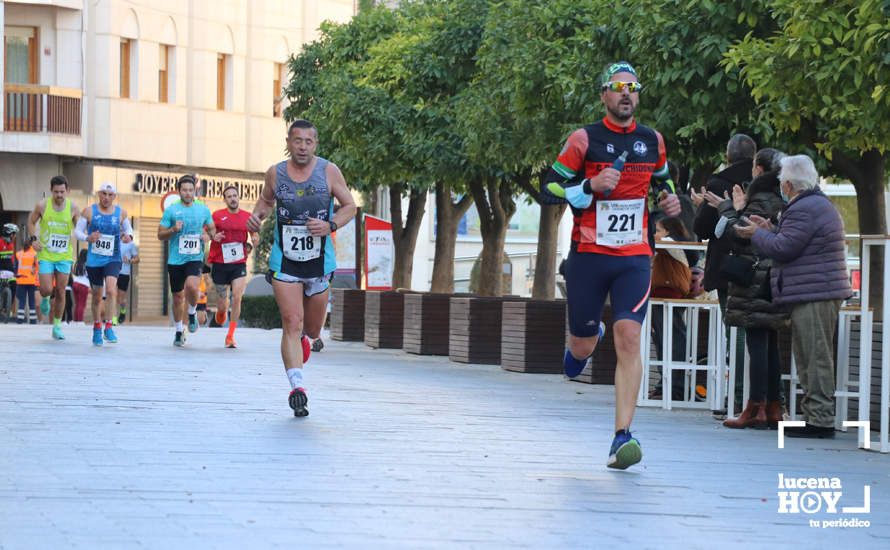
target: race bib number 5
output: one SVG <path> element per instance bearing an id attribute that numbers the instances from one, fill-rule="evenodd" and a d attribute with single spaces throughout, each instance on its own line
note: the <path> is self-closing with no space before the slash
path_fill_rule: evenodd
<path id="1" fill-rule="evenodd" d="M 92 250 L 94 254 L 105 256 L 112 256 L 114 251 L 114 243 L 115 235 L 101 234 L 98 240 L 92 244 Z"/>
<path id="2" fill-rule="evenodd" d="M 230 243 L 222 243 L 221 246 L 224 263 L 235 263 L 244 260 L 245 256 L 244 252 L 245 252 L 243 243 L 237 242 L 232 242 Z"/>
<path id="3" fill-rule="evenodd" d="M 179 239 L 179 249 L 178 247 L 179 254 L 186 255 L 197 255 L 201 254 L 200 238 L 200 234 L 182 234 Z"/>
<path id="4" fill-rule="evenodd" d="M 314 237 L 306 226 L 288 225 L 282 226 L 282 249 L 284 256 L 293 261 L 303 262 L 315 259 L 319 257 L 321 252 L 320 241 L 322 237 Z"/>
<path id="5" fill-rule="evenodd" d="M 645 203 L 645 198 L 627 200 L 611 200 L 596 201 L 596 244 L 603 246 L 619 247 L 643 243 L 643 222 Z"/>

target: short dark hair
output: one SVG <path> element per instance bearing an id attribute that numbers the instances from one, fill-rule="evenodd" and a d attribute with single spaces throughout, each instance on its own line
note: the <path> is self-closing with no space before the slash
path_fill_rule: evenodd
<path id="1" fill-rule="evenodd" d="M 62 175 L 58 175 L 51 178 L 50 185 L 51 189 L 56 186 L 60 185 L 64 185 L 66 189 L 69 187 L 69 183 L 66 177 Z"/>
<path id="2" fill-rule="evenodd" d="M 727 162 L 732 163 L 745 159 L 753 159 L 756 151 L 756 144 L 752 138 L 744 134 L 739 133 L 732 136 L 727 145 Z"/>
<path id="3" fill-rule="evenodd" d="M 785 156 L 783 152 L 773 148 L 764 148 L 759 150 L 758 150 L 754 158 L 754 163 L 767 172 L 780 170 L 781 166 L 780 161 Z"/>
<path id="4" fill-rule="evenodd" d="M 288 137 L 292 131 L 297 128 L 304 129 L 313 129 L 317 137 L 318 131 L 316 127 L 312 123 L 307 120 L 303 119 L 298 119 L 293 121 L 289 127 L 288 132 Z"/>
<path id="5" fill-rule="evenodd" d="M 223 197 L 224 197 L 227 191 L 231 189 L 236 191 L 239 195 L 240 198 L 240 192 L 239 188 L 235 185 L 233 184 L 229 184 L 224 188 L 222 193 Z"/>
<path id="6" fill-rule="evenodd" d="M 194 175 L 190 174 L 186 174 L 182 176 L 177 180 L 176 187 L 177 191 L 181 190 L 182 184 L 186 183 L 190 183 L 196 186 L 197 181 Z"/>

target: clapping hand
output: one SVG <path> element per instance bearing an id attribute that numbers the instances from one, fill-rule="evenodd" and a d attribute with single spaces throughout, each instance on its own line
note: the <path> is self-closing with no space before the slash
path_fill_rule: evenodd
<path id="1" fill-rule="evenodd" d="M 696 207 L 699 207 L 704 201 L 704 196 L 706 192 L 705 187 L 701 187 L 700 192 L 701 193 L 697 193 L 694 188 L 690 187 L 690 195 L 693 202 Z"/>
<path id="2" fill-rule="evenodd" d="M 775 226 L 770 220 L 757 215 L 752 215 L 749 220 L 758 227 L 759 227 L 772 232 L 775 231 Z"/>
<path id="3" fill-rule="evenodd" d="M 710 191 L 704 192 L 704 199 L 711 207 L 718 208 L 725 200 L 729 200 L 729 196 L 727 192 L 724 192 L 724 196 L 722 197 Z"/>
<path id="4" fill-rule="evenodd" d="M 736 211 L 741 211 L 745 207 L 747 203 L 744 190 L 737 184 L 733 186 L 732 193 L 733 206 Z"/>

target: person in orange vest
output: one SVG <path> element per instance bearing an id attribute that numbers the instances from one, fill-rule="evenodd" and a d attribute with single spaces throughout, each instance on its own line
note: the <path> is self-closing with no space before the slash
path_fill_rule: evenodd
<path id="1" fill-rule="evenodd" d="M 18 267 L 16 279 L 17 284 L 16 295 L 18 305 L 17 312 L 17 323 L 22 325 L 25 321 L 25 308 L 27 302 L 28 312 L 28 324 L 37 324 L 36 305 L 37 274 L 39 266 L 37 254 L 32 245 L 36 238 L 32 236 L 25 242 L 25 248 L 16 253 Z"/>

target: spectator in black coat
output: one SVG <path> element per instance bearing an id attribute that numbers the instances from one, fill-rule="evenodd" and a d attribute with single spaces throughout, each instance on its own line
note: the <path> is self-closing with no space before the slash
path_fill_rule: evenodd
<path id="1" fill-rule="evenodd" d="M 756 147 L 755 141 L 745 134 L 735 134 L 730 139 L 727 145 L 726 157 L 727 167 L 709 178 L 705 189 L 698 193 L 692 190 L 692 198 L 697 207 L 694 228 L 695 235 L 702 240 L 709 240 L 706 256 L 704 286 L 707 291 L 717 289 L 721 307 L 725 312 L 727 293 L 727 281 L 719 275 L 719 269 L 724 257 L 729 253 L 730 246 L 725 242 L 715 238 L 714 232 L 720 216 L 719 211 L 704 200 L 705 193 L 710 192 L 720 197 L 730 198 L 734 185 L 740 185 L 744 191 L 751 178 L 752 168 Z"/>

